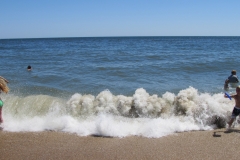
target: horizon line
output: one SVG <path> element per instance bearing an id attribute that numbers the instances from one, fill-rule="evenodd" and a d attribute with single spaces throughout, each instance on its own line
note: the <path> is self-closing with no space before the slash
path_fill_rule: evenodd
<path id="1" fill-rule="evenodd" d="M 69 37 L 65 36 L 67 37 L 35 37 L 29 38 L 31 37 L 27 38 L 0 38 L 0 40 L 4 40 L 17 39 L 54 39 L 69 38 L 123 38 L 138 37 L 240 37 L 240 36 L 86 36 L 80 37 L 82 36 L 76 37 Z"/>

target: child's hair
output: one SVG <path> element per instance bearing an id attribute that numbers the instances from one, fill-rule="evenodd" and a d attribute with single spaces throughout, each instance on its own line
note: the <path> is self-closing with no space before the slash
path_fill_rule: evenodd
<path id="1" fill-rule="evenodd" d="M 8 93 L 9 89 L 5 81 L 5 79 L 4 81 L 1 77 L 0 80 L 0 88 L 3 92 Z"/>

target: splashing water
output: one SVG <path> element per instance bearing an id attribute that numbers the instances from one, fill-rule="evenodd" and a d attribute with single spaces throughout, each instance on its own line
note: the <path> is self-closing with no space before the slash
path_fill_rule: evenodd
<path id="1" fill-rule="evenodd" d="M 21 131 L 39 131 L 50 130 L 67 132 L 71 133 L 75 133 L 81 136 L 95 135 L 104 136 L 123 137 L 137 135 L 135 136 L 153 137 L 157 138 L 178 132 L 197 130 L 209 130 L 211 129 L 225 127 L 228 116 L 234 105 L 234 101 L 224 98 L 222 93 L 210 95 L 209 93 L 199 93 L 197 89 L 190 87 L 180 91 L 177 95 L 167 92 L 160 97 L 157 95 L 150 95 L 142 88 L 137 89 L 132 97 L 128 97 L 123 95 L 113 95 L 110 91 L 106 90 L 101 92 L 96 96 L 90 94 L 84 95 L 76 93 L 67 100 L 45 95 L 33 95 L 25 97 L 21 97 L 13 95 L 6 95 L 2 97 L 5 103 L 3 110 L 4 123 L 2 125 L 6 131 L 18 132 Z"/>

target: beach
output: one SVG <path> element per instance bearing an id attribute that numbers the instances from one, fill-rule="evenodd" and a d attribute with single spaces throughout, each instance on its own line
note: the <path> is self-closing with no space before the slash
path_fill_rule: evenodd
<path id="1" fill-rule="evenodd" d="M 240 155 L 236 148 L 239 146 L 240 130 L 236 129 L 227 132 L 226 129 L 216 129 L 218 130 L 204 131 L 196 131 L 177 133 L 159 138 L 148 138 L 136 136 L 121 138 L 112 137 L 88 136 L 84 137 L 73 134 L 52 131 L 38 132 L 12 132 L 0 131 L 0 159 L 9 159 L 13 160 L 18 159 L 84 159 L 103 159 L 107 160 L 114 159 L 187 159 L 230 159 L 237 159 Z"/>
<path id="2" fill-rule="evenodd" d="M 237 122 L 235 131 L 228 132 L 224 129 L 215 129 L 225 127 L 235 105 L 234 101 L 224 97 L 224 93 L 235 94 L 236 89 L 230 87 L 228 91 L 224 90 L 224 82 L 234 68 L 239 74 L 239 57 L 232 58 L 240 49 L 240 37 L 190 37 L 186 36 L 154 37 L 136 37 L 98 37 L 11 39 L 0 40 L 0 53 L 3 57 L 0 59 L 1 75 L 9 81 L 8 86 L 10 90 L 8 94 L 1 93 L 1 98 L 4 103 L 2 113 L 4 129 L 0 131 L 0 159 L 97 159 L 202 159 L 237 159 L 240 155 L 236 150 L 238 143 L 240 125 Z M 32 67 L 31 71 L 26 70 L 28 65 Z"/>

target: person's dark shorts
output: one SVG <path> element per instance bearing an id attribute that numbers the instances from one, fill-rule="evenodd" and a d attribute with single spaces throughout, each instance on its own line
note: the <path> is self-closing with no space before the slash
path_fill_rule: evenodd
<path id="1" fill-rule="evenodd" d="M 232 118 L 236 118 L 240 113 L 240 108 L 237 108 L 235 106 L 232 112 Z"/>

